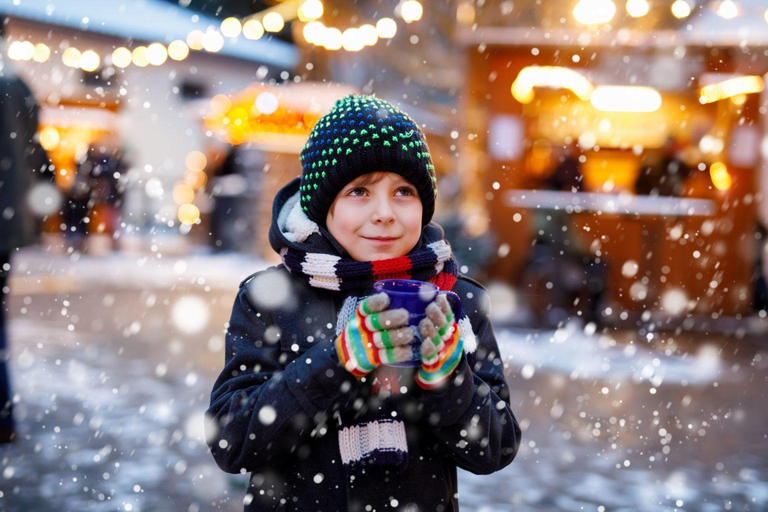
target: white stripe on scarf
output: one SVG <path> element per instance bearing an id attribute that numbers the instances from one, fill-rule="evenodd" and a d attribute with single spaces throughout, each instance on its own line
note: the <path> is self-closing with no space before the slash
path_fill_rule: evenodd
<path id="1" fill-rule="evenodd" d="M 381 419 L 382 420 L 346 427 L 339 432 L 339 446 L 343 464 L 347 465 L 361 460 L 376 450 L 380 452 L 402 451 L 408 453 L 405 429 L 402 421 Z"/>

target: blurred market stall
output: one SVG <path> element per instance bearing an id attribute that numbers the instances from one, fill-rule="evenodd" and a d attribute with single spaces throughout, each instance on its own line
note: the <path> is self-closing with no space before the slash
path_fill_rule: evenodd
<path id="1" fill-rule="evenodd" d="M 110 238 L 122 238 L 122 248 L 130 247 L 136 233 L 178 233 L 197 223 L 201 212 L 191 201 L 178 203 L 178 198 L 187 199 L 186 191 L 174 189 L 180 183 L 188 183 L 192 189 L 199 189 L 205 179 L 199 174 L 204 168 L 209 136 L 200 120 L 206 114 L 194 100 L 248 86 L 255 79 L 266 82 L 286 79 L 299 58 L 293 45 L 251 30 L 239 38 L 225 38 L 218 30 L 221 21 L 161 0 L 141 0 L 130 2 L 62 2 L 1 0 L 0 13 L 7 15 L 5 58 L 31 86 L 41 106 L 40 139 L 57 168 L 57 182 L 65 198 L 83 203 L 80 216 L 71 223 L 62 217 L 49 218 L 47 232 L 79 231 L 106 235 L 96 246 L 112 245 Z M 110 187 L 121 192 L 120 204 L 114 205 L 121 217 L 103 215 L 104 196 L 94 182 L 93 166 L 83 165 L 94 154 L 120 157 L 127 169 L 109 172 Z M 166 243 L 183 242 L 183 237 L 170 237 Z"/>
<path id="2" fill-rule="evenodd" d="M 542 320 L 556 323 L 572 312 L 603 322 L 664 320 L 687 313 L 706 322 L 721 317 L 738 318 L 756 312 L 754 286 L 763 239 L 755 235 L 768 218 L 765 154 L 765 82 L 768 29 L 765 6 L 755 1 L 694 2 L 685 0 L 670 2 L 583 0 L 576 2 L 461 2 L 457 9 L 467 67 L 461 140 L 465 181 L 479 223 L 484 222 L 502 238 L 494 274 L 521 283 Z"/>

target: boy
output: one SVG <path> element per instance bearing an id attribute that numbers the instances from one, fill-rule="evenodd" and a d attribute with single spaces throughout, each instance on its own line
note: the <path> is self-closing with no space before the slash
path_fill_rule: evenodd
<path id="1" fill-rule="evenodd" d="M 521 432 L 509 404 L 509 394 L 498 349 L 488 315 L 489 299 L 483 286 L 457 272 L 458 265 L 440 226 L 430 222 L 434 211 L 436 184 L 432 162 L 421 130 L 406 114 L 383 100 L 366 96 L 347 96 L 319 120 L 301 154 L 303 173 L 279 191 L 274 201 L 270 243 L 284 263 L 249 276 L 240 286 L 226 336 L 226 364 L 212 391 L 208 440 L 216 463 L 227 473 L 252 473 L 244 510 L 379 511 L 384 509 L 458 511 L 457 466 L 477 474 L 489 474 L 511 463 L 518 450 Z M 428 281 L 459 294 L 466 316 L 457 320 L 442 293 L 427 309 L 428 316 L 419 326 L 423 339 L 419 368 L 399 368 L 390 365 L 410 358 L 413 335 L 404 309 L 390 309 L 387 294 L 373 294 L 372 283 L 382 278 L 404 278 Z"/>

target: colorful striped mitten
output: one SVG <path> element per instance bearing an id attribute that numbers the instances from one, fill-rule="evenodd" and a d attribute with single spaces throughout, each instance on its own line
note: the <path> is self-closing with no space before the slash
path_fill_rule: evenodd
<path id="1" fill-rule="evenodd" d="M 427 390 L 435 389 L 443 385 L 458 366 L 463 352 L 463 340 L 460 335 L 459 325 L 455 320 L 454 314 L 445 294 L 440 294 L 426 309 L 427 316 L 418 324 L 423 340 L 420 350 L 422 362 L 415 379 L 419 386 Z"/>
<path id="2" fill-rule="evenodd" d="M 411 358 L 412 352 L 408 344 L 414 339 L 413 329 L 408 326 L 409 314 L 404 308 L 388 310 L 389 298 L 384 291 L 366 298 L 360 302 L 354 315 L 336 340 L 335 345 L 341 363 L 347 370 L 358 378 L 362 378 L 380 365 L 403 362 Z"/>

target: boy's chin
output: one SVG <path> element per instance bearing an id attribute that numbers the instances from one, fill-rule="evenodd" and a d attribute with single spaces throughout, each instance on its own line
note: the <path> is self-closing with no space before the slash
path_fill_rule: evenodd
<path id="1" fill-rule="evenodd" d="M 361 252 L 361 261 L 374 261 L 395 258 L 407 254 L 402 251 L 395 248 L 389 249 L 368 249 L 364 252 Z"/>

